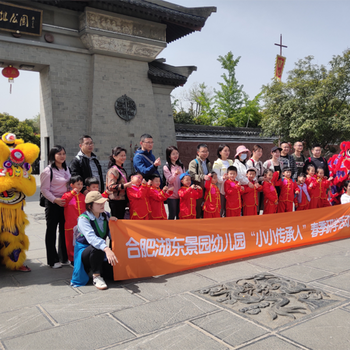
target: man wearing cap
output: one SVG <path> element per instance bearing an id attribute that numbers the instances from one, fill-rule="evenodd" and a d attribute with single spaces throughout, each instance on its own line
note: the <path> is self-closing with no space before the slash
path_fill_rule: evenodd
<path id="1" fill-rule="evenodd" d="M 107 289 L 107 286 L 101 274 L 110 278 L 113 276 L 113 267 L 118 261 L 113 251 L 106 245 L 106 238 L 109 237 L 109 227 L 108 223 L 109 219 L 114 220 L 118 220 L 114 217 L 109 218 L 109 213 L 105 212 L 104 207 L 107 198 L 103 198 L 101 194 L 97 191 L 91 191 L 86 196 L 85 200 L 86 208 L 86 212 L 79 216 L 78 220 L 75 249 L 74 254 L 74 268 L 71 283 L 74 287 L 86 285 L 89 280 L 89 276 L 87 272 L 92 271 L 93 277 L 93 283 L 99 290 Z M 104 261 L 106 257 L 108 261 Z"/>
<path id="2" fill-rule="evenodd" d="M 280 161 L 283 163 L 282 172 L 284 168 L 290 168 L 292 173 L 291 179 L 296 181 L 297 180 L 298 170 L 296 166 L 295 160 L 293 156 L 289 155 L 290 149 L 289 143 L 285 141 L 284 140 L 281 144 L 281 152 Z"/>

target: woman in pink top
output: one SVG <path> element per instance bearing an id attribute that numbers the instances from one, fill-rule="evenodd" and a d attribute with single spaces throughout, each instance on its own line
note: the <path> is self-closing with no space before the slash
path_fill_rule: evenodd
<path id="1" fill-rule="evenodd" d="M 185 173 L 185 169 L 182 163 L 179 159 L 179 152 L 176 146 L 169 146 L 166 150 L 166 158 L 167 162 L 163 168 L 163 172 L 166 182 L 164 185 L 166 185 L 170 187 L 174 187 L 173 193 L 167 200 L 169 213 L 168 218 L 170 220 L 179 219 L 179 201 L 180 203 L 178 191 L 181 186 L 180 177 L 181 173 Z"/>
<path id="2" fill-rule="evenodd" d="M 45 214 L 47 226 L 45 240 L 48 265 L 53 268 L 58 268 L 62 267 L 62 264 L 69 264 L 66 248 L 64 225 L 65 225 L 64 210 L 65 200 L 60 199 L 66 191 L 67 193 L 67 183 L 70 178 L 70 171 L 66 164 L 66 153 L 64 147 L 56 145 L 49 152 L 49 164 L 40 175 L 41 187 L 41 192 L 46 199 L 45 202 Z M 59 226 L 58 253 L 56 249 L 56 238 L 57 224 Z"/>

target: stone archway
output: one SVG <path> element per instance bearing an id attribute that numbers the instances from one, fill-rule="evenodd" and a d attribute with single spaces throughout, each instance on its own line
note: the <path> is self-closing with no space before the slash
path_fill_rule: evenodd
<path id="1" fill-rule="evenodd" d="M 72 160 L 78 149 L 78 139 L 83 134 L 90 134 L 95 140 L 95 151 L 102 164 L 106 164 L 111 148 L 120 145 L 130 151 L 130 156 L 142 133 L 150 133 L 156 141 L 154 152 L 165 159 L 164 149 L 170 144 L 176 144 L 175 132 L 169 93 L 177 86 L 184 84 L 195 67 L 173 67 L 155 59 L 169 42 L 203 27 L 206 19 L 216 8 L 187 9 L 161 1 L 115 1 L 112 6 L 108 1 L 69 2 L 65 1 L 39 1 L 31 0 L 29 6 L 43 10 L 42 36 L 34 37 L 25 35 L 13 37 L 11 33 L 0 31 L 0 62 L 7 64 L 32 66 L 32 70 L 40 72 L 41 98 L 41 166 L 47 165 L 47 151 L 55 144 L 61 144 L 66 148 L 68 161 Z M 127 121 L 120 118 L 115 111 L 115 101 L 125 94 L 134 101 L 137 109 L 136 117 Z M 28 1 L 13 1 L 14 5 L 28 5 Z"/>

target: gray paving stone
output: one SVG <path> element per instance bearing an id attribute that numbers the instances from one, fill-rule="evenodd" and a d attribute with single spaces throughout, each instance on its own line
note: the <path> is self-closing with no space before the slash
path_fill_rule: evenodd
<path id="1" fill-rule="evenodd" d="M 249 276 L 253 276 L 253 275 L 268 271 L 266 268 L 255 265 L 253 265 L 246 261 L 232 261 L 228 262 L 212 266 L 213 267 L 201 268 L 195 273 L 211 279 L 218 282 L 222 282 L 227 280 L 236 279 Z"/>
<path id="2" fill-rule="evenodd" d="M 267 333 L 264 329 L 254 324 L 225 311 L 205 316 L 191 321 L 194 324 L 227 343 L 235 347 L 240 345 L 255 338 Z"/>
<path id="3" fill-rule="evenodd" d="M 162 350 L 182 350 L 186 349 L 197 350 L 214 350 L 229 349 L 225 345 L 218 342 L 199 331 L 188 325 L 184 324 L 183 325 L 165 330 L 161 332 L 156 333 L 113 347 L 109 348 L 109 350 L 139 350 L 143 349 Z"/>
<path id="4" fill-rule="evenodd" d="M 60 350 L 67 349 L 82 349 L 86 350 L 104 347 L 114 343 L 133 338 L 135 336 L 119 324 L 109 316 L 97 316 L 92 318 L 88 319 L 83 322 L 80 321 L 61 326 L 54 327 L 50 329 L 3 341 L 6 349 L 37 350 L 40 349 Z"/>
<path id="5" fill-rule="evenodd" d="M 291 344 L 290 343 L 279 338 L 277 337 L 273 336 L 261 340 L 257 342 L 242 348 L 240 349 L 245 350 L 293 350 L 302 349 L 299 346 Z"/>
<path id="6" fill-rule="evenodd" d="M 53 269 L 44 264 L 39 260 L 33 259 L 35 260 L 26 260 L 26 264 L 33 270 L 29 273 L 16 272 L 12 272 L 15 279 L 22 286 L 28 286 L 36 284 L 45 284 L 52 283 L 56 281 L 61 280 L 70 281 L 72 274 L 73 269 L 69 266 L 64 266 L 58 269 Z"/>
<path id="7" fill-rule="evenodd" d="M 18 287 L 6 292 L 1 293 L 1 300 L 6 300 L 6 303 L 1 301 L 0 306 L 0 312 L 4 312 L 22 308 L 34 305 L 50 300 L 55 300 L 67 297 L 77 296 L 77 292 L 72 288 L 63 282 L 59 281 L 51 284 L 31 285 L 27 287 Z"/>
<path id="8" fill-rule="evenodd" d="M 1 314 L 0 321 L 0 338 L 5 339 L 9 337 L 19 336 L 30 333 L 40 331 L 54 327 L 48 320 L 40 311 L 37 307 L 32 307 L 30 308 L 23 308 L 19 310 L 3 313 Z"/>
<path id="9" fill-rule="evenodd" d="M 46 258 L 46 249 L 42 248 L 43 244 L 41 242 L 40 245 L 38 249 L 30 249 L 30 250 L 26 252 L 27 259 L 42 259 Z"/>
<path id="10" fill-rule="evenodd" d="M 162 328 L 171 326 L 194 317 L 200 316 L 217 309 L 216 307 L 189 294 L 183 294 L 158 301 L 147 303 L 143 305 L 129 309 L 113 313 L 113 315 L 137 333 L 142 334 L 157 330 Z"/>
<path id="11" fill-rule="evenodd" d="M 323 257 L 329 255 L 335 255 L 340 253 L 340 251 L 343 255 L 348 249 L 348 247 L 344 246 L 337 246 L 331 245 L 327 242 L 328 243 L 322 243 L 301 247 L 295 250 L 298 254 L 314 259 Z"/>
<path id="12" fill-rule="evenodd" d="M 305 263 L 305 265 L 318 268 L 336 273 L 339 273 L 343 271 L 350 270 L 350 255 L 342 255 L 339 251 L 339 254 L 330 256 L 326 256 L 320 259 L 315 260 L 308 262 Z"/>
<path id="13" fill-rule="evenodd" d="M 66 298 L 63 303 L 62 300 L 55 300 L 40 304 L 59 324 L 67 323 L 79 319 L 87 318 L 98 314 L 107 313 L 111 313 L 120 310 L 140 305 L 144 303 L 144 301 L 122 288 L 115 288 L 104 291 L 98 291 L 94 286 L 95 293 L 93 293 L 78 295 L 72 298 Z"/>
<path id="14" fill-rule="evenodd" d="M 350 312 L 338 309 L 305 322 L 282 332 L 282 335 L 290 339 L 311 349 L 324 350 L 334 349 L 339 350 L 348 350 L 350 347 Z"/>
<path id="15" fill-rule="evenodd" d="M 310 282 L 327 276 L 332 275 L 332 272 L 314 268 L 302 264 L 298 265 L 293 265 L 293 266 L 275 270 L 272 272 L 278 274 L 284 277 L 295 279 L 304 282 Z"/>
<path id="16" fill-rule="evenodd" d="M 343 240 L 339 240 L 328 242 L 327 244 L 332 246 L 339 247 L 341 249 L 345 249 L 350 250 L 350 239 L 341 239 Z"/>
<path id="17" fill-rule="evenodd" d="M 350 272 L 343 274 L 325 279 L 321 281 L 318 281 L 323 284 L 324 284 L 337 288 L 350 292 Z"/>
<path id="18" fill-rule="evenodd" d="M 187 291 L 192 290 L 190 289 L 200 288 L 212 283 L 211 280 L 201 276 L 199 276 L 195 273 L 187 272 L 183 272 L 177 274 L 167 275 L 145 279 L 144 280 L 129 284 L 125 284 L 125 287 L 135 293 L 140 295 L 148 300 L 154 301 Z"/>
<path id="19" fill-rule="evenodd" d="M 298 254 L 298 252 L 294 250 L 290 251 L 285 251 L 259 257 L 254 257 L 248 261 L 252 264 L 262 266 L 271 269 L 281 268 L 293 265 L 310 260 L 311 258 L 305 255 Z"/>

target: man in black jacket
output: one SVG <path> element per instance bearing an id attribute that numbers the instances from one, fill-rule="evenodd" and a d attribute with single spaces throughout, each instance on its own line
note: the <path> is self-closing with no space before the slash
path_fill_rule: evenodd
<path id="1" fill-rule="evenodd" d="M 79 144 L 80 150 L 70 164 L 70 171 L 72 176 L 76 175 L 80 175 L 83 179 L 84 183 L 86 178 L 92 177 L 96 177 L 100 182 L 100 192 L 102 193 L 104 190 L 104 181 L 101 166 L 94 153 L 93 154 L 94 147 L 94 143 L 90 135 L 83 135 L 79 140 Z M 88 192 L 84 184 L 82 192 L 85 196 Z"/>
<path id="2" fill-rule="evenodd" d="M 306 173 L 307 168 L 310 164 L 315 166 L 315 170 L 317 173 L 317 168 L 323 168 L 324 170 L 324 176 L 329 177 L 329 169 L 327 161 L 324 157 L 321 157 L 322 149 L 320 144 L 316 144 L 312 146 L 311 152 L 313 156 L 308 158 L 305 163 L 304 168 L 304 172 Z"/>

